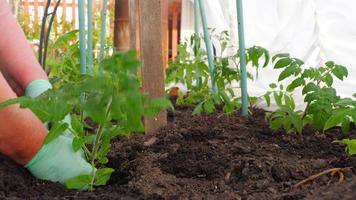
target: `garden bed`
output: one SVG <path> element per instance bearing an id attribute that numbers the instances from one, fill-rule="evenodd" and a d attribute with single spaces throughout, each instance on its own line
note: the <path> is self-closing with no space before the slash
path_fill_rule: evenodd
<path id="1" fill-rule="evenodd" d="M 192 109 L 188 107 L 178 107 L 175 112 L 168 115 L 169 124 L 153 136 L 135 135 L 130 139 L 122 138 L 115 140 L 109 157 L 111 161 L 108 166 L 116 170 L 107 186 L 98 188 L 93 192 L 80 192 L 67 190 L 59 184 L 36 180 L 23 168 L 0 156 L 0 199 L 289 199 L 356 199 L 354 189 L 356 185 L 356 178 L 352 171 L 346 172 L 343 184 L 338 183 L 338 176 L 324 175 L 314 181 L 305 183 L 300 187 L 294 187 L 294 185 L 310 176 L 335 167 L 356 167 L 356 158 L 346 156 L 343 146 L 332 141 L 346 137 L 335 129 L 323 134 L 317 134 L 314 130 L 306 128 L 304 135 L 286 134 L 282 132 L 273 133 L 268 127 L 262 110 L 256 110 L 252 116 L 247 118 L 235 114 L 231 115 L 226 115 L 220 112 L 209 115 L 191 116 Z"/>

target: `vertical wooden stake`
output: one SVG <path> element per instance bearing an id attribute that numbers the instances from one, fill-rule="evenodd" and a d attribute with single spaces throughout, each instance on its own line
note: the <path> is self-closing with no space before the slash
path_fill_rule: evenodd
<path id="1" fill-rule="evenodd" d="M 162 0 L 139 0 L 140 32 L 141 54 L 142 61 L 143 65 L 142 72 L 143 84 L 143 88 L 144 92 L 148 94 L 150 98 L 165 97 L 164 76 L 164 71 L 163 62 L 164 64 L 162 38 L 163 38 L 162 31 L 162 9 L 161 11 Z M 145 128 L 146 134 L 152 134 L 160 128 L 166 125 L 167 121 L 167 115 L 166 111 L 163 111 L 156 116 L 152 117 L 146 117 L 144 120 L 145 124 Z"/>

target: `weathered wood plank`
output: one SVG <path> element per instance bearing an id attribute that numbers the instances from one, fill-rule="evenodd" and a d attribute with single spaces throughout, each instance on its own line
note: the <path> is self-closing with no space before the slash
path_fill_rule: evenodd
<path id="1" fill-rule="evenodd" d="M 139 0 L 140 32 L 141 56 L 143 65 L 142 72 L 143 84 L 143 88 L 144 92 L 148 93 L 150 99 L 151 98 L 163 97 L 165 94 L 164 89 L 164 71 L 163 62 L 164 64 L 163 50 L 162 37 L 163 39 L 162 26 L 162 0 Z M 166 111 L 162 111 L 161 113 L 156 116 L 152 117 L 146 117 L 144 121 L 145 121 L 146 134 L 151 134 L 160 128 L 166 125 L 167 121 L 167 115 Z"/>

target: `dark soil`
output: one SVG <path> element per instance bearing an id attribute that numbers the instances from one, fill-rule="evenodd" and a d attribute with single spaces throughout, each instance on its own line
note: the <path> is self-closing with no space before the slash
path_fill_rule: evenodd
<path id="1" fill-rule="evenodd" d="M 356 178 L 352 171 L 345 173 L 345 180 L 341 185 L 338 181 L 338 176 L 325 175 L 300 187 L 294 187 L 294 185 L 310 176 L 335 167 L 356 167 L 356 158 L 346 156 L 343 146 L 337 143 L 331 143 L 335 140 L 356 135 L 353 133 L 349 136 L 343 135 L 337 130 L 333 130 L 325 134 L 320 134 L 311 129 L 307 129 L 303 135 L 287 134 L 281 131 L 274 134 L 268 127 L 264 118 L 264 111 L 256 110 L 253 116 L 246 118 L 236 114 L 228 116 L 218 112 L 212 115 L 191 116 L 192 108 L 180 107 L 173 113 L 169 114 L 169 125 L 152 136 L 136 135 L 129 139 L 121 137 L 114 142 L 110 156 L 111 160 L 108 166 L 116 169 L 107 187 L 98 188 L 93 192 L 80 192 L 67 190 L 59 184 L 36 180 L 23 168 L 0 156 L 0 199 L 153 199 L 216 199 L 220 200 L 229 199 L 283 199 L 287 200 L 310 199 L 356 199 Z"/>

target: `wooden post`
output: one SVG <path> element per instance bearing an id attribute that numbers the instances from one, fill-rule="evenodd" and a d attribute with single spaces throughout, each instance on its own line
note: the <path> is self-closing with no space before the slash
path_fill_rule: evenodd
<path id="1" fill-rule="evenodd" d="M 73 29 L 76 25 L 76 18 L 77 18 L 76 14 L 77 6 L 76 1 L 74 1 L 72 0 L 72 27 Z"/>
<path id="2" fill-rule="evenodd" d="M 129 0 L 116 0 L 115 3 L 115 13 L 114 34 L 114 45 L 117 51 L 126 51 L 130 49 L 130 45 L 129 22 L 129 11 L 128 13 L 129 7 Z"/>
<path id="3" fill-rule="evenodd" d="M 179 13 L 180 15 L 179 6 L 181 5 L 176 2 L 173 3 L 172 16 L 172 50 L 171 48 L 172 54 L 172 59 L 175 59 L 178 53 L 179 34 Z"/>
<path id="4" fill-rule="evenodd" d="M 163 32 L 162 38 L 164 58 L 163 63 L 164 61 L 164 65 L 165 69 L 168 65 L 169 55 L 169 23 L 168 25 L 169 17 L 169 7 L 168 0 L 161 0 L 161 9 L 162 27 L 162 34 Z"/>
<path id="5" fill-rule="evenodd" d="M 129 0 L 129 23 L 130 45 L 130 49 L 136 49 L 138 52 L 139 50 L 139 24 L 138 5 L 138 1 L 136 0 Z"/>
<path id="6" fill-rule="evenodd" d="M 165 97 L 164 76 L 164 69 L 163 65 L 164 61 L 162 40 L 163 36 L 162 29 L 162 0 L 139 0 L 140 31 L 141 55 L 143 66 L 142 70 L 143 88 L 144 92 L 148 94 L 150 98 Z M 152 117 L 147 117 L 144 119 L 145 125 L 145 130 L 146 134 L 152 134 L 160 128 L 166 125 L 167 121 L 167 115 L 166 111 L 162 111 L 161 113 L 156 116 Z"/>

